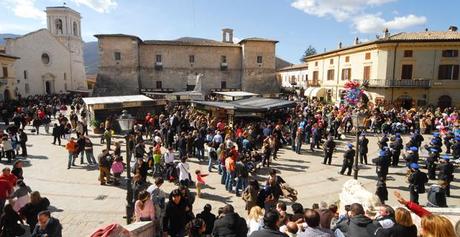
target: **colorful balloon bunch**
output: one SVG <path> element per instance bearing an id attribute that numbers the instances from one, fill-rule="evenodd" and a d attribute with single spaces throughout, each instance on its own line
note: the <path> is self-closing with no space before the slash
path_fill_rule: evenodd
<path id="1" fill-rule="evenodd" d="M 345 96 L 345 103 L 349 105 L 354 106 L 358 103 L 361 97 L 364 93 L 364 91 L 359 82 L 355 81 L 349 81 L 345 83 L 344 87 L 346 91 Z"/>

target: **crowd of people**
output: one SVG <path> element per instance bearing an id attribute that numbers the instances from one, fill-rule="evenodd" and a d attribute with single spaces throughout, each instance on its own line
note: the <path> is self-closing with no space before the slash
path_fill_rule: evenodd
<path id="1" fill-rule="evenodd" d="M 259 120 L 241 120 L 230 126 L 223 121 L 185 106 L 168 105 L 162 113 L 148 114 L 134 126 L 127 137 L 126 155 L 122 155 L 122 144 L 113 137 L 116 127 L 114 121 L 115 116 L 109 116 L 99 125 L 103 132 L 100 136 L 100 142 L 106 146 L 96 158 L 93 153 L 93 142 L 88 135 L 88 112 L 80 98 L 60 95 L 27 98 L 12 106 L 3 105 L 2 118 L 6 126 L 2 141 L 3 154 L 11 162 L 21 156 L 27 157 L 27 135 L 24 131 L 27 124 L 33 126 L 31 133 L 39 134 L 42 127 L 53 136 L 53 145 L 61 145 L 61 138 L 66 140 L 65 148 L 68 153 L 67 168 L 71 170 L 80 156 L 80 165 L 85 165 L 98 166 L 99 172 L 98 180 L 101 185 L 132 185 L 134 192 L 134 221 L 154 221 L 157 236 L 276 236 L 416 236 L 417 232 L 406 209 L 400 208 L 395 209 L 384 204 L 388 197 L 386 182 L 390 167 L 397 167 L 402 163 L 408 167 L 407 179 L 409 183 L 410 202 L 398 195 L 398 200 L 409 209 L 422 217 L 421 236 L 451 236 L 454 227 L 444 217 L 433 215 L 418 205 L 418 195 L 427 192 L 429 207 L 447 207 L 447 199 L 450 195 L 450 184 L 454 179 L 454 163 L 460 158 L 460 134 L 457 111 L 451 107 L 443 110 L 439 108 L 413 109 L 375 107 L 354 109 L 343 105 L 338 106 L 323 104 L 319 102 L 299 102 L 295 108 L 273 111 L 269 117 Z M 340 174 L 351 175 L 356 153 L 362 165 L 375 164 L 377 183 L 376 193 L 382 204 L 381 211 L 370 218 L 358 202 L 339 210 L 337 206 L 324 203 L 307 208 L 296 202 L 297 191 L 289 187 L 271 163 L 279 158 L 278 151 L 284 146 L 289 146 L 295 153 L 315 155 L 319 152 L 324 154 L 323 164 L 330 166 L 344 136 L 359 133 L 358 147 L 346 142 Z M 60 232 L 59 221 L 51 216 L 44 198 L 37 197 L 21 178 L 14 182 L 2 182 L 2 174 L 0 184 L 6 190 L 0 200 L 11 200 L 3 209 L 2 217 L 7 216 L 9 221 L 1 222 L 4 229 L 18 225 L 25 219 L 33 233 L 45 233 L 48 224 Z M 217 215 L 213 214 L 211 205 L 206 205 L 201 213 L 195 215 L 193 205 L 196 198 L 204 198 L 212 190 L 206 183 L 206 176 L 215 171 L 219 176 L 225 190 L 245 201 L 248 218 L 244 219 L 229 204 L 218 209 Z M 126 184 L 121 176 L 126 171 L 126 156 L 133 157 L 133 182 Z M 368 160 L 369 144 L 368 134 L 379 137 L 377 157 Z M 28 201 L 19 197 L 30 195 L 38 210 L 30 214 L 15 205 L 28 205 Z M 267 167 L 269 174 L 264 183 L 249 177 L 261 167 Z M 196 159 L 207 163 L 207 173 L 201 170 L 192 171 L 188 159 Z M 176 183 L 179 187 L 168 194 L 161 189 L 165 181 Z M 358 112 L 365 115 L 362 126 L 356 125 L 352 115 Z M 293 202 L 290 213 L 282 197 L 289 199 Z M 439 181 L 425 190 L 425 186 L 429 179 Z M 50 133 L 49 129 L 52 119 L 57 120 Z M 424 143 L 427 134 L 432 134 L 433 138 Z M 154 176 L 154 182 L 150 184 L 148 175 Z M 426 159 L 420 154 L 425 151 L 429 152 Z M 428 174 L 424 173 L 420 164 L 424 164 Z M 409 137 L 407 142 L 403 142 L 403 137 Z M 196 195 L 190 190 L 196 187 Z"/>

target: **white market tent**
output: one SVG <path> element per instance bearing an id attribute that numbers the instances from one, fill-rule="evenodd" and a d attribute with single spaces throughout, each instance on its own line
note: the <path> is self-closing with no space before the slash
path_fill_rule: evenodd
<path id="1" fill-rule="evenodd" d="M 215 94 L 222 97 L 222 100 L 229 101 L 233 101 L 241 99 L 250 98 L 250 97 L 259 96 L 259 94 L 243 91 L 227 91 L 225 92 L 212 92 Z"/>

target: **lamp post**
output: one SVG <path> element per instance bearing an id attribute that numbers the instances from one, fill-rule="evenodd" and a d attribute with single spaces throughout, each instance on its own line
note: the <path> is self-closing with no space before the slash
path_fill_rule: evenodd
<path id="1" fill-rule="evenodd" d="M 359 150 L 359 143 L 360 129 L 364 126 L 364 122 L 365 114 L 358 110 L 355 110 L 352 115 L 353 119 L 355 123 L 356 131 L 356 148 L 354 160 L 354 165 L 353 169 L 354 173 L 353 177 L 356 181 L 358 178 L 358 174 L 359 168 L 358 164 Z"/>
<path id="2" fill-rule="evenodd" d="M 132 179 L 131 174 L 131 158 L 130 154 L 131 154 L 129 143 L 130 137 L 132 135 L 130 131 L 132 129 L 135 120 L 133 116 L 129 114 L 126 110 L 122 110 L 122 115 L 118 118 L 118 122 L 120 126 L 122 132 L 126 134 L 125 139 L 126 144 L 127 174 L 127 194 L 126 198 L 127 202 L 126 207 L 126 214 L 127 224 L 130 224 L 132 219 L 134 210 L 133 197 L 133 192 L 131 183 Z"/>

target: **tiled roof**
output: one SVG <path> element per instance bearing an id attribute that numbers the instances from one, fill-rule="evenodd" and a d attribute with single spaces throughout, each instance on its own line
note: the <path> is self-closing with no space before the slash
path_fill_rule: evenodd
<path id="1" fill-rule="evenodd" d="M 460 40 L 460 32 L 456 31 L 437 31 L 439 32 L 431 31 L 426 31 L 424 32 L 404 32 L 396 34 L 391 36 L 387 39 L 380 39 L 390 41 L 395 40 L 413 41 L 425 40 L 429 41 L 442 40 Z"/>
<path id="2" fill-rule="evenodd" d="M 15 59 L 21 59 L 18 57 L 14 56 L 3 53 L 0 52 L 0 57 L 10 58 Z"/>
<path id="3" fill-rule="evenodd" d="M 163 45 L 193 46 L 208 46 L 227 47 L 240 47 L 239 45 L 231 43 L 221 42 L 213 40 L 200 38 L 188 37 L 184 37 L 174 40 L 147 40 L 143 41 L 144 44 Z"/>
<path id="4" fill-rule="evenodd" d="M 267 42 L 271 42 L 278 43 L 278 41 L 269 39 L 254 37 L 250 37 L 252 38 L 246 38 L 241 40 L 239 43 L 240 45 L 243 42 L 248 41 Z"/>
<path id="5" fill-rule="evenodd" d="M 285 67 L 278 69 L 278 71 L 286 71 L 299 69 L 308 68 L 308 64 L 306 63 L 302 63 L 300 64 L 296 64 Z"/>
<path id="6" fill-rule="evenodd" d="M 375 44 L 385 43 L 400 42 L 435 42 L 452 41 L 456 41 L 460 42 L 460 32 L 456 31 L 425 31 L 423 32 L 403 32 L 392 35 L 386 38 L 382 37 L 376 40 L 349 46 L 338 49 L 332 50 L 327 52 L 309 56 L 305 59 L 317 58 L 315 57 L 327 55 L 333 53 L 335 53 L 346 50 L 360 47 Z"/>
<path id="7" fill-rule="evenodd" d="M 136 40 L 143 41 L 138 37 L 133 35 L 121 34 L 97 34 L 93 36 L 97 38 L 106 37 L 124 37 L 138 39 Z"/>

